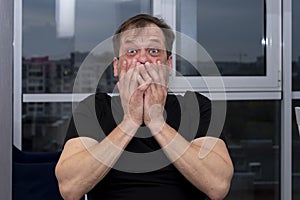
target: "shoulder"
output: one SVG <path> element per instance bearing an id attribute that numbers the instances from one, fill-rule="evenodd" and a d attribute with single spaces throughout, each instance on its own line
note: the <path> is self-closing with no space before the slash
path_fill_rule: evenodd
<path id="1" fill-rule="evenodd" d="M 188 91 L 186 92 L 185 92 L 184 96 L 186 99 L 193 98 L 197 98 L 198 101 L 202 103 L 209 103 L 211 102 L 210 99 L 199 92 L 192 91 Z"/>
<path id="2" fill-rule="evenodd" d="M 111 98 L 108 94 L 104 93 L 97 93 L 93 94 L 90 94 L 90 95 L 86 97 L 78 103 L 78 105 L 77 109 L 84 108 L 94 108 L 100 105 L 109 103 Z"/>
<path id="3" fill-rule="evenodd" d="M 96 103 L 101 102 L 105 102 L 110 101 L 110 97 L 111 98 L 107 93 L 102 93 L 98 92 L 94 94 L 92 94 L 90 95 L 85 98 L 81 101 L 81 103 L 85 103 L 98 102 Z"/>
<path id="4" fill-rule="evenodd" d="M 90 118 L 94 118 L 96 115 L 98 118 L 103 114 L 101 113 L 105 113 L 109 112 L 110 106 L 110 98 L 111 98 L 108 94 L 104 93 L 94 93 L 96 94 L 92 94 L 84 98 L 84 99 L 77 103 L 74 103 L 73 108 L 73 117 L 77 117 L 78 119 L 78 116 L 82 117 L 82 116 Z"/>
<path id="5" fill-rule="evenodd" d="M 198 92 L 192 91 L 186 91 L 185 93 L 181 94 L 177 94 L 169 93 L 168 96 L 169 103 L 172 102 L 176 101 L 176 100 L 184 104 L 185 105 L 189 106 L 197 104 L 201 107 L 210 107 L 211 105 L 211 101 L 209 98 Z"/>

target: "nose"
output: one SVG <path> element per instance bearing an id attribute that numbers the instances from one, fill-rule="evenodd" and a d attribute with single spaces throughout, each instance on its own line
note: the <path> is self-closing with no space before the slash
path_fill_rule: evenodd
<path id="1" fill-rule="evenodd" d="M 138 55 L 137 61 L 143 64 L 147 62 L 148 61 L 148 57 L 147 53 L 145 49 L 140 49 L 140 51 Z"/>

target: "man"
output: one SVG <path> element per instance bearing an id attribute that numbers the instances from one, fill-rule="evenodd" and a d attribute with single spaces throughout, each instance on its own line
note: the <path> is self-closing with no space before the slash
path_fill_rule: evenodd
<path id="1" fill-rule="evenodd" d="M 64 148 L 56 168 L 56 174 L 62 196 L 66 199 L 79 199 L 87 192 L 89 200 L 98 199 L 120 199 L 124 200 L 129 199 L 171 199 L 175 200 L 194 199 L 223 199 L 228 192 L 233 172 L 233 166 L 225 144 L 222 139 L 205 136 L 210 122 L 210 101 L 205 97 L 197 93 L 187 91 L 184 96 L 168 94 L 168 78 L 172 65 L 172 57 L 171 53 L 174 34 L 168 25 L 161 20 L 149 15 L 141 14 L 131 18 L 122 24 L 113 37 L 115 56 L 113 63 L 115 76 L 119 77 L 118 87 L 120 96 L 112 97 L 105 94 L 97 94 L 89 97 L 80 104 L 74 114 L 69 127 Z M 149 156 L 154 152 L 159 152 L 157 157 Z M 142 156 L 132 158 L 132 154 Z M 200 112 L 200 116 L 196 114 Z"/>

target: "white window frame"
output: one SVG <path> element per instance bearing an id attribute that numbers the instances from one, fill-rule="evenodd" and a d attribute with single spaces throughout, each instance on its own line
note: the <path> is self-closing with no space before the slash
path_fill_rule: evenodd
<path id="1" fill-rule="evenodd" d="M 266 28 L 266 76 L 226 76 L 222 77 L 226 92 L 259 92 L 258 95 L 263 91 L 277 93 L 270 96 L 270 98 L 280 98 L 281 84 L 281 65 L 282 61 L 281 54 L 281 4 L 281 0 L 266 0 L 266 15 L 267 19 Z M 223 92 L 223 88 L 215 87 L 210 87 L 208 91 L 205 82 L 214 82 L 219 80 L 219 77 L 204 77 L 205 81 L 199 77 L 175 77 L 175 71 L 173 69 L 172 82 L 170 88 L 174 91 L 184 91 L 191 87 L 201 92 Z M 175 31 L 176 27 L 176 5 L 175 1 L 165 0 L 155 0 L 153 3 L 153 13 L 155 16 L 162 17 Z M 190 86 L 187 85 L 186 82 L 187 80 Z M 173 49 L 177 49 L 175 45 Z M 172 65 L 175 66 L 175 61 Z"/>
<path id="2" fill-rule="evenodd" d="M 23 101 L 22 94 L 22 0 L 15 0 L 14 3 L 14 28 L 13 57 L 14 63 L 13 61 L 14 73 L 14 84 L 13 82 L 14 98 L 13 121 L 14 126 L 13 131 L 13 143 L 17 148 L 22 149 L 22 105 Z"/>

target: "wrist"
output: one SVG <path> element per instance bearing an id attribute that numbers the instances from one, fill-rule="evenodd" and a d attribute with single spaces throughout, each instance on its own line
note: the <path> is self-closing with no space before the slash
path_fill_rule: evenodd
<path id="1" fill-rule="evenodd" d="M 141 125 L 139 125 L 135 122 L 129 118 L 126 118 L 126 116 L 123 120 L 118 126 L 121 130 L 121 131 L 130 136 L 134 136 L 137 130 L 140 126 Z"/>
<path id="2" fill-rule="evenodd" d="M 146 125 L 150 130 L 153 135 L 155 135 L 161 132 L 166 123 L 163 117 L 160 117 L 152 120 L 148 123 Z"/>

